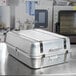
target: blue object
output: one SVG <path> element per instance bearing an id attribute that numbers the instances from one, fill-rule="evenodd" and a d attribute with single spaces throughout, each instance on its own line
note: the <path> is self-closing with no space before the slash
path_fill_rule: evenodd
<path id="1" fill-rule="evenodd" d="M 35 1 L 27 1 L 26 4 L 26 13 L 30 14 L 28 15 L 33 15 L 34 17 L 35 13 Z"/>

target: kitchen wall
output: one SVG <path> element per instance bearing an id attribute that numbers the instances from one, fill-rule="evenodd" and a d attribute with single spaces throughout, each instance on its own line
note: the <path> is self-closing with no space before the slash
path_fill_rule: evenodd
<path id="1" fill-rule="evenodd" d="M 19 26 L 18 21 L 19 23 L 19 21 L 23 23 L 27 21 L 28 19 L 28 22 L 32 24 L 32 26 L 34 22 L 35 24 L 35 16 L 33 15 L 29 15 L 27 12 L 27 8 L 26 10 L 27 6 L 26 8 L 26 2 L 31 0 L 20 0 L 19 1 L 19 5 L 15 7 L 15 23 L 16 27 L 14 28 L 18 28 Z M 33 1 L 37 1 L 37 5 L 36 3 L 35 7 L 32 8 L 38 9 L 42 9 L 40 10 L 46 9 L 48 12 L 48 27 L 46 28 L 42 28 L 49 31 L 52 31 L 52 14 L 53 4 L 53 0 L 32 0 Z"/>

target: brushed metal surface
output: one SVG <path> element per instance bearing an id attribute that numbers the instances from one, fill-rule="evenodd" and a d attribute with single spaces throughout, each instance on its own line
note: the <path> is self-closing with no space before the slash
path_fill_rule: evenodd
<path id="1" fill-rule="evenodd" d="M 33 68 L 37 69 L 35 68 L 40 68 L 52 65 L 54 65 L 66 62 L 67 61 L 69 61 L 69 57 L 71 52 L 70 51 L 70 47 L 69 38 L 66 37 L 61 35 L 50 32 L 48 32 L 43 30 L 37 29 L 33 29 L 35 30 L 28 30 L 26 31 L 22 30 L 19 32 L 14 31 L 12 32 L 8 32 L 6 40 L 6 42 L 8 46 L 8 48 L 9 54 L 13 56 L 22 62 L 28 65 L 29 67 Z M 64 44 L 64 40 L 65 38 L 65 42 Z M 68 51 L 68 53 L 65 52 Z M 65 47 L 63 46 L 66 45 Z"/>
<path id="2" fill-rule="evenodd" d="M 46 74 L 51 75 L 55 76 L 53 75 L 64 76 L 62 75 L 66 76 L 64 75 L 75 76 L 76 74 L 76 45 L 72 45 L 71 47 L 72 53 L 71 59 L 70 59 L 69 63 L 62 64 L 53 66 L 40 69 L 37 70 L 33 69 L 30 68 L 25 65 L 14 58 L 12 56 L 8 55 L 8 52 L 4 50 L 1 51 L 0 49 L 0 75 L 24 75 L 37 76 L 35 75 L 39 76 L 37 75 L 43 75 L 47 76 L 48 75 Z M 3 58 L 1 57 L 4 56 Z"/>

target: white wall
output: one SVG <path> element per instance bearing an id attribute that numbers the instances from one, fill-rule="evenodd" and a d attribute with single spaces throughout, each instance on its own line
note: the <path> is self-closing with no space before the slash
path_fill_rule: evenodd
<path id="1" fill-rule="evenodd" d="M 35 19 L 34 20 L 35 16 L 31 16 L 26 13 L 26 4 L 25 6 L 26 1 L 29 1 L 27 0 L 18 0 L 20 1 L 18 6 L 16 6 L 15 11 L 15 21 L 16 23 L 15 24 L 17 28 L 18 24 L 17 22 L 20 20 L 22 23 L 28 19 L 31 23 L 33 23 Z M 53 0 L 35 0 L 39 2 L 38 3 L 35 7 L 35 9 L 44 9 L 48 10 L 48 28 L 45 29 L 48 30 L 52 31 L 52 12 L 53 4 Z"/>

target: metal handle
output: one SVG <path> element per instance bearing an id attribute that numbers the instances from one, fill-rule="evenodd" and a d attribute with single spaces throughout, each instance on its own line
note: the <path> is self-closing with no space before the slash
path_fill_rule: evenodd
<path id="1" fill-rule="evenodd" d="M 64 58 L 64 62 L 66 62 L 67 55 L 68 53 L 68 49 L 65 53 Z"/>
<path id="2" fill-rule="evenodd" d="M 54 25 L 56 25 L 56 32 L 59 33 L 60 33 L 60 23 L 58 22 Z"/>

